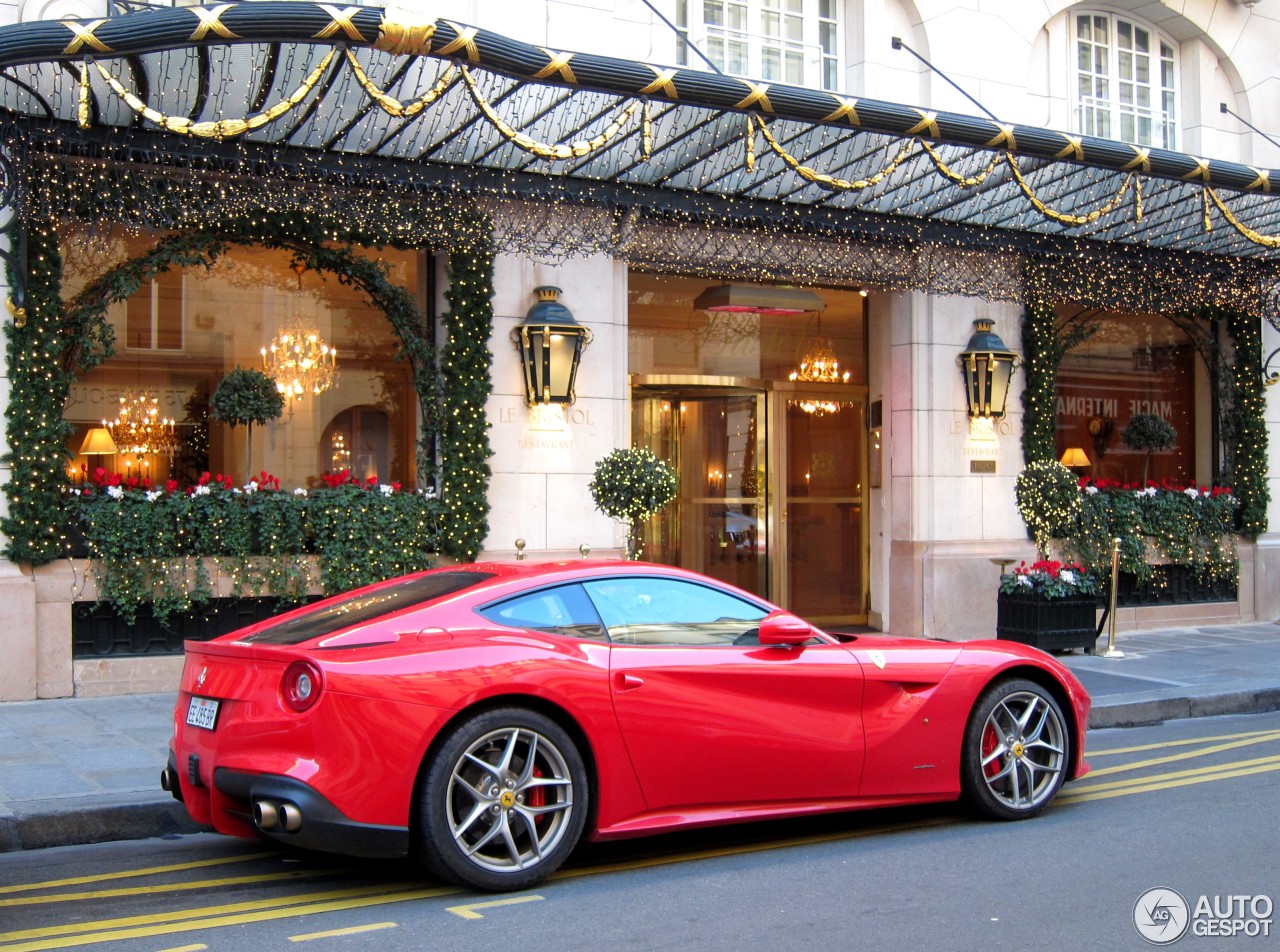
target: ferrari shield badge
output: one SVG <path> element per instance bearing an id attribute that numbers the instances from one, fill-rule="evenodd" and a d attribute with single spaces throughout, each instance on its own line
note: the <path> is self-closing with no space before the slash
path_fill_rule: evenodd
<path id="1" fill-rule="evenodd" d="M 878 669 L 884 669 L 886 664 L 886 657 L 881 651 L 875 650 L 868 651 L 869 659 L 875 664 Z"/>

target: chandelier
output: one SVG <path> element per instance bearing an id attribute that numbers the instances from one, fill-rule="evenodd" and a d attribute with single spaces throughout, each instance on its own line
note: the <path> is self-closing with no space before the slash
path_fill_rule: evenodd
<path id="1" fill-rule="evenodd" d="M 788 379 L 793 382 L 825 384 L 849 383 L 851 375 L 849 371 L 841 371 L 830 340 L 821 336 L 821 315 L 818 316 L 817 336 L 808 338 L 799 367 L 790 373 Z M 790 400 L 789 405 L 817 416 L 838 412 L 845 407 L 853 405 L 849 402 L 804 397 Z"/>
<path id="2" fill-rule="evenodd" d="M 127 390 L 119 399 L 119 410 L 114 421 L 103 420 L 102 425 L 106 427 L 119 452 L 140 457 L 150 454 L 167 454 L 172 457 L 178 445 L 175 428 L 175 420 L 160 416 L 158 400 L 154 395 Z"/>
<path id="3" fill-rule="evenodd" d="M 318 331 L 295 324 L 281 331 L 267 347 L 261 348 L 264 372 L 275 381 L 278 390 L 287 398 L 301 399 L 307 393 L 318 395 L 334 385 L 336 378 L 336 348 L 332 347 L 321 338 Z"/>

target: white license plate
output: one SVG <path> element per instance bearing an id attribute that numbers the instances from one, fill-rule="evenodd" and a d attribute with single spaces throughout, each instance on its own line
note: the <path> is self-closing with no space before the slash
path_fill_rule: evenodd
<path id="1" fill-rule="evenodd" d="M 186 719 L 187 725 L 210 730 L 214 730 L 219 708 L 219 701 L 193 696 L 190 701 Z"/>

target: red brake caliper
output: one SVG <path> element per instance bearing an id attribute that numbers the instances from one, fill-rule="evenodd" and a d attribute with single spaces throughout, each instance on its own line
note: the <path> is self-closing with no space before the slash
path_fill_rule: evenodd
<path id="1" fill-rule="evenodd" d="M 526 805 L 534 808 L 545 806 L 546 802 L 546 787 L 538 786 L 530 790 L 526 801 Z M 535 766 L 531 776 L 539 778 L 545 776 L 540 767 Z M 540 825 L 546 820 L 546 814 L 538 816 L 535 821 L 535 825 Z"/>
<path id="2" fill-rule="evenodd" d="M 999 738 L 994 728 L 987 724 L 984 730 L 981 746 L 981 755 L 984 762 L 999 746 Z M 1002 766 L 998 758 L 992 760 L 983 767 L 986 777 L 991 778 L 998 774 Z"/>

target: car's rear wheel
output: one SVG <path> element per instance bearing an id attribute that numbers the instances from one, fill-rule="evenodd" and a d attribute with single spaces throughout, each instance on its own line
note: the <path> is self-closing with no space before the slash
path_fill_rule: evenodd
<path id="1" fill-rule="evenodd" d="M 1070 760 L 1070 737 L 1060 705 L 1044 687 L 1026 679 L 1011 679 L 992 685 L 980 696 L 972 712 L 963 740 L 962 779 L 966 796 L 980 812 L 992 818 L 1012 820 L 1033 817 L 1049 803 L 1063 783 Z"/>
<path id="2" fill-rule="evenodd" d="M 503 708 L 484 712 L 462 722 L 450 732 L 427 770 L 421 805 L 423 859 L 437 876 L 463 885 L 488 890 L 521 890 L 546 878 L 566 860 L 581 835 L 589 805 L 587 773 L 580 753 L 570 736 L 549 717 L 523 708 Z"/>

